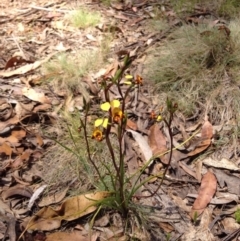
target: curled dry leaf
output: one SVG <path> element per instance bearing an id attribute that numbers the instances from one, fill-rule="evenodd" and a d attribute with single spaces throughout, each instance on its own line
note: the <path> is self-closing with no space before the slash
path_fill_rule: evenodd
<path id="1" fill-rule="evenodd" d="M 204 159 L 203 162 L 205 165 L 214 167 L 218 168 L 222 168 L 234 171 L 239 171 L 240 169 L 235 163 L 225 158 L 223 158 L 219 160 L 213 159 L 212 157 L 208 157 Z"/>
<path id="2" fill-rule="evenodd" d="M 51 104 L 43 104 L 39 105 L 35 107 L 34 106 L 33 113 L 41 112 L 39 111 L 44 111 L 48 110 L 52 107 Z"/>
<path id="3" fill-rule="evenodd" d="M 25 65 L 13 70 L 9 71 L 0 71 L 0 76 L 3 77 L 9 77 L 11 76 L 24 74 L 37 68 L 42 64 L 48 61 L 52 56 L 56 54 L 57 53 L 53 53 L 51 54 L 45 58 L 45 59 L 34 62 L 35 63 Z"/>
<path id="4" fill-rule="evenodd" d="M 195 201 L 192 208 L 190 215 L 192 219 L 195 219 L 196 215 L 198 217 L 204 210 L 210 202 L 214 195 L 216 191 L 217 185 L 217 180 L 215 176 L 212 172 L 208 172 L 203 176 L 200 188 L 198 194 L 198 196 Z"/>
<path id="5" fill-rule="evenodd" d="M 200 140 L 196 143 L 196 146 L 194 150 L 189 153 L 188 152 L 188 156 L 193 156 L 198 154 L 202 152 L 207 149 L 210 145 L 212 141 L 213 133 L 213 127 L 211 123 L 207 120 L 206 120 L 202 127 L 201 136 Z"/>
<path id="6" fill-rule="evenodd" d="M 22 90 L 22 94 L 28 98 L 34 101 L 39 102 L 43 104 L 46 103 L 44 104 L 49 104 L 50 102 L 50 100 L 46 97 L 44 93 L 40 93 L 35 91 L 34 89 L 25 87 Z"/>
<path id="7" fill-rule="evenodd" d="M 150 160 L 152 157 L 152 151 L 148 143 L 144 137 L 139 133 L 135 131 L 131 130 L 126 130 L 131 133 L 133 137 L 139 146 L 140 149 L 145 158 L 145 160 L 146 162 Z M 151 164 L 150 162 L 149 165 Z"/>
<path id="8" fill-rule="evenodd" d="M 23 64 L 28 63 L 33 63 L 33 61 L 29 61 L 25 59 L 20 56 L 13 56 L 15 57 L 11 57 L 7 62 L 4 69 L 7 70 L 9 68 L 16 67 Z"/>
<path id="9" fill-rule="evenodd" d="M 126 128 L 132 129 L 132 130 L 136 131 L 137 129 L 137 124 L 133 121 L 129 119 L 127 119 Z"/>
<path id="10" fill-rule="evenodd" d="M 59 209 L 53 209 L 50 207 L 45 207 L 38 211 L 32 219 L 27 224 L 23 224 L 27 230 L 52 230 L 60 227 L 62 220 L 71 221 L 81 217 L 90 213 L 97 209 L 96 202 L 100 201 L 109 196 L 110 196 L 110 192 L 102 191 L 103 192 L 98 192 L 81 195 L 70 198 L 63 202 Z"/>
<path id="11" fill-rule="evenodd" d="M 15 125 L 19 122 L 19 119 L 17 115 L 15 115 L 15 116 L 11 118 L 6 121 L 2 122 L 0 122 L 0 134 L 2 134 L 10 130 L 11 127 Z"/>
<path id="12" fill-rule="evenodd" d="M 26 150 L 11 163 L 11 167 L 14 168 L 18 168 L 22 166 L 22 165 L 28 161 L 32 153 L 33 152 L 29 149 Z"/>
<path id="13" fill-rule="evenodd" d="M 66 188 L 60 192 L 54 194 L 49 196 L 43 197 L 41 201 L 38 204 L 39 207 L 47 206 L 49 205 L 58 203 L 63 200 L 63 199 L 66 195 L 67 192 L 69 188 L 68 187 Z"/>
<path id="14" fill-rule="evenodd" d="M 233 194 L 240 195 L 240 178 L 231 174 L 232 175 L 229 175 L 223 171 L 219 169 L 214 169 L 214 173 L 216 176 L 220 187 L 223 188 L 226 184 L 228 188 L 228 192 Z"/>
<path id="15" fill-rule="evenodd" d="M 20 185 L 18 185 L 11 187 L 7 190 L 2 193 L 2 196 L 3 200 L 7 200 L 6 199 L 15 195 L 19 195 L 22 196 L 29 198 L 31 197 L 33 192 L 32 192 L 31 188 L 25 186 L 18 184 Z"/>

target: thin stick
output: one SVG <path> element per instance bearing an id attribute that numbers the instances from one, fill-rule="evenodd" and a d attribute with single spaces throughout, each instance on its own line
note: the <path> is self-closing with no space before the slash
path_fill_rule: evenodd
<path id="1" fill-rule="evenodd" d="M 70 10 L 66 10 L 58 9 L 48 8 L 36 6 L 29 6 L 33 9 L 45 11 L 56 12 L 64 13 L 68 13 L 72 11 Z"/>
<path id="2" fill-rule="evenodd" d="M 26 57 L 24 53 L 17 40 L 16 41 L 16 37 L 12 34 L 12 38 L 13 40 L 17 46 L 23 58 L 26 59 Z"/>

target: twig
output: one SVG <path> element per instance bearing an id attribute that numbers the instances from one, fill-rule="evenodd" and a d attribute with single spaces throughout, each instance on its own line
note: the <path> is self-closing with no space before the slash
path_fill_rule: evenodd
<path id="1" fill-rule="evenodd" d="M 16 37 L 13 35 L 12 34 L 12 38 L 15 43 L 17 46 L 23 58 L 26 59 L 26 57 L 24 53 L 17 40 L 16 41 Z"/>
<path id="2" fill-rule="evenodd" d="M 55 12 L 68 13 L 72 11 L 70 10 L 66 10 L 58 9 L 48 8 L 36 6 L 31 5 L 33 6 L 29 6 L 33 9 L 45 11 Z"/>

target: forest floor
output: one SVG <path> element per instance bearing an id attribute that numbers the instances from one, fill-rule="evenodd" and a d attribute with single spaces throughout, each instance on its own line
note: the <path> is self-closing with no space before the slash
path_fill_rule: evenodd
<path id="1" fill-rule="evenodd" d="M 1 0 L 0 7 L 1 38 L 0 43 L 0 152 L 1 156 L 0 239 L 5 240 L 45 241 L 64 240 L 168 240 L 203 240 L 239 240 L 240 228 L 240 160 L 239 156 L 240 116 L 240 76 L 239 72 L 240 52 L 239 5 L 233 1 L 193 4 L 183 0 L 181 6 L 173 1 L 137 0 L 127 3 L 114 2 L 57 0 L 15 1 Z"/>

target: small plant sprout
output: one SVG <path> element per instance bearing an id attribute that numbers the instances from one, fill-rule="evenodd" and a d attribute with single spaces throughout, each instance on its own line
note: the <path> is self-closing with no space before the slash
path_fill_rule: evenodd
<path id="1" fill-rule="evenodd" d="M 193 221 L 194 225 L 196 225 L 198 216 L 198 212 L 196 211 L 194 212 Z"/>
<path id="2" fill-rule="evenodd" d="M 237 209 L 237 210 L 234 215 L 235 217 L 236 222 L 239 223 L 240 223 L 240 209 Z"/>

